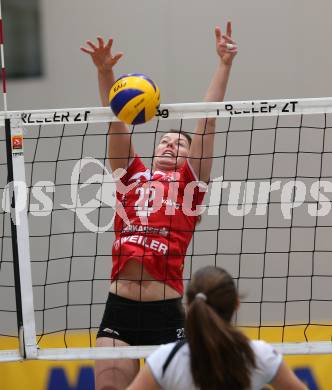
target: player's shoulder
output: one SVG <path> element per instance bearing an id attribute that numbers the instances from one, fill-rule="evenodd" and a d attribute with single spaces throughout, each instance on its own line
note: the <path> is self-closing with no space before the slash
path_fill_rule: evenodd
<path id="1" fill-rule="evenodd" d="M 256 365 L 264 370 L 268 369 L 268 367 L 278 367 L 282 360 L 282 355 L 275 349 L 273 345 L 266 342 L 262 340 L 251 340 L 251 346 L 253 350 L 255 355 Z"/>
<path id="2" fill-rule="evenodd" d="M 173 349 L 176 344 L 176 342 L 170 342 L 172 343 L 163 344 L 159 346 L 159 350 L 162 351 L 160 352 L 166 355 Z"/>
<path id="3" fill-rule="evenodd" d="M 169 359 L 172 355 L 172 357 L 180 351 L 180 349 L 186 345 L 186 341 L 182 340 L 181 341 L 173 342 L 161 345 L 149 356 L 154 357 L 158 356 L 158 358 L 160 358 L 164 357 L 165 359 Z"/>
<path id="4" fill-rule="evenodd" d="M 159 346 L 151 355 L 149 355 L 146 361 L 150 368 L 154 378 L 159 383 L 162 388 L 182 389 L 193 388 L 191 375 L 190 374 L 189 353 L 188 346 L 184 340 Z"/>
<path id="5" fill-rule="evenodd" d="M 147 168 L 142 161 L 139 155 L 136 154 L 134 158 L 129 161 L 127 166 L 125 169 L 126 173 L 125 178 L 129 181 L 134 181 L 142 179 L 140 178 L 145 178 L 145 180 L 149 180 L 151 178 L 151 174 L 150 169 Z"/>
<path id="6" fill-rule="evenodd" d="M 270 344 L 267 342 L 263 340 L 251 340 L 250 343 L 251 346 L 254 351 L 255 352 L 259 352 L 257 353 L 269 351 L 274 349 L 274 347 Z"/>
<path id="7" fill-rule="evenodd" d="M 128 168 L 133 167 L 137 167 L 141 168 L 142 167 L 146 168 L 141 158 L 138 154 L 134 154 L 136 155 L 129 161 L 128 162 Z"/>
<path id="8" fill-rule="evenodd" d="M 255 359 L 256 367 L 253 371 L 252 376 L 252 382 L 255 386 L 252 388 L 261 388 L 262 384 L 271 382 L 275 376 L 279 368 L 282 361 L 282 356 L 274 347 L 274 346 L 262 340 L 252 340 L 250 343 L 252 349 L 255 355 Z"/>

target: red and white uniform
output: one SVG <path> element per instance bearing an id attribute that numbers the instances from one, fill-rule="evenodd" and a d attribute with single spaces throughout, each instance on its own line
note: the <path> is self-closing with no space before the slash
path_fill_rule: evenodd
<path id="1" fill-rule="evenodd" d="M 137 155 L 130 164 L 125 175 L 121 178 L 121 182 L 117 192 L 117 201 L 121 203 L 129 221 L 128 226 L 118 212 L 115 218 L 115 234 L 116 238 L 112 248 L 113 265 L 111 279 L 115 280 L 122 269 L 129 260 L 142 262 L 146 270 L 154 279 L 165 283 L 183 295 L 183 275 L 184 258 L 197 221 L 197 216 L 192 214 L 202 202 L 207 187 L 198 182 L 188 161 L 176 172 L 168 172 L 156 171 L 152 173 L 142 162 Z M 126 186 L 127 190 L 123 191 L 120 187 Z"/>

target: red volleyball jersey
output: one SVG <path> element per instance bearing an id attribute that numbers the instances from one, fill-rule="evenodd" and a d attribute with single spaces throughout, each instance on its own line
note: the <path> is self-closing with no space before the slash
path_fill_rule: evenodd
<path id="1" fill-rule="evenodd" d="M 197 216 L 192 214 L 202 202 L 207 187 L 198 181 L 187 160 L 178 171 L 170 172 L 156 171 L 152 172 L 142 162 L 137 155 L 132 161 L 117 187 L 117 193 L 118 211 L 115 218 L 115 240 L 112 250 L 113 265 L 112 269 L 111 280 L 115 280 L 122 269 L 129 260 L 142 262 L 147 272 L 156 280 L 165 283 L 183 295 L 183 276 L 184 258 L 195 228 Z"/>

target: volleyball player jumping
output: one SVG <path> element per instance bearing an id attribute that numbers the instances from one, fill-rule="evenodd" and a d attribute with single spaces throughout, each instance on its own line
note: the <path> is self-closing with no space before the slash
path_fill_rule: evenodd
<path id="1" fill-rule="evenodd" d="M 112 250 L 112 263 L 111 286 L 103 318 L 98 332 L 96 345 L 101 347 L 135 345 L 157 345 L 174 341 L 184 337 L 184 312 L 181 302 L 183 291 L 183 270 L 184 258 L 197 221 L 197 217 L 184 212 L 183 204 L 186 185 L 193 183 L 193 194 L 191 207 L 193 211 L 203 200 L 204 194 L 197 181 L 208 183 L 212 162 L 215 127 L 215 118 L 199 119 L 192 141 L 187 134 L 177 131 L 171 131 L 162 136 L 154 154 L 152 170 L 145 166 L 135 152 L 128 127 L 123 122 L 115 122 L 110 125 L 109 136 L 109 160 L 113 171 L 120 167 L 126 169 L 126 174 L 121 178 L 122 184 L 128 186 L 139 180 L 135 187 L 123 196 L 117 192 L 118 199 L 122 203 L 130 222 L 128 227 L 117 214 L 115 221 L 115 233 L 116 237 Z M 237 52 L 237 46 L 232 39 L 231 23 L 227 22 L 226 34 L 222 34 L 220 27 L 215 27 L 216 49 L 219 59 L 219 64 L 208 89 L 204 100 L 208 102 L 223 101 L 233 60 Z M 101 101 L 104 106 L 108 106 L 108 94 L 115 80 L 113 69 L 124 53 L 112 53 L 112 38 L 106 44 L 99 36 L 97 45 L 87 40 L 88 48 L 81 47 L 82 51 L 90 55 L 97 69 Z M 121 360 L 97 361 L 95 371 L 96 389 L 122 389 L 129 385 L 139 370 L 139 360 Z M 178 183 L 177 197 L 172 203 L 166 202 L 174 180 Z M 154 199 L 158 204 L 158 195 L 160 203 L 157 211 L 147 213 L 148 201 Z"/>

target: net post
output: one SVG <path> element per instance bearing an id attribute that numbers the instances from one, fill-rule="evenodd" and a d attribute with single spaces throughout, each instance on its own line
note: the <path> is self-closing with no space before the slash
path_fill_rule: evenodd
<path id="1" fill-rule="evenodd" d="M 26 190 L 25 169 L 23 151 L 23 132 L 21 128 L 12 127 L 10 119 L 6 118 L 5 124 L 7 162 L 8 176 L 7 180 L 9 188 L 9 197 L 11 217 L 11 226 L 12 244 L 15 290 L 15 295 L 17 311 L 17 319 L 20 353 L 22 357 L 27 359 L 36 358 L 37 354 L 36 334 L 35 325 L 32 282 L 30 257 L 29 236 L 27 209 L 27 194 L 25 190 L 23 201 L 22 203 L 22 190 L 21 183 Z"/>

